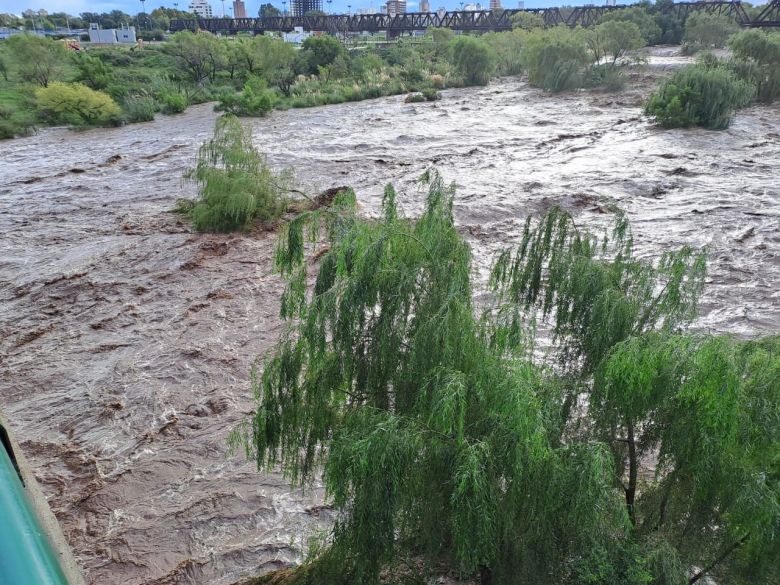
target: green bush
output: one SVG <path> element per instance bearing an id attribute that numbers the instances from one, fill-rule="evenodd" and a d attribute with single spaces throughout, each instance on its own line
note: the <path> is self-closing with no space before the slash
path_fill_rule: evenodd
<path id="1" fill-rule="evenodd" d="M 55 123 L 62 123 L 76 125 L 99 125 L 116 124 L 121 122 L 121 109 L 109 95 L 92 89 L 80 83 L 69 84 L 55 81 L 44 87 L 38 88 L 35 93 L 38 108 L 42 115 Z"/>
<path id="2" fill-rule="evenodd" d="M 199 151 L 196 167 L 188 171 L 185 177 L 199 185 L 199 194 L 190 212 L 195 230 L 222 232 L 248 229 L 255 221 L 268 222 L 278 219 L 286 208 L 285 195 L 289 178 L 286 174 L 277 175 L 272 171 L 263 155 L 253 146 L 251 131 L 243 127 L 236 117 L 226 114 L 217 120 L 213 138 L 202 145 Z"/>
<path id="3" fill-rule="evenodd" d="M 495 56 L 489 46 L 482 40 L 472 37 L 461 36 L 454 41 L 452 53 L 453 65 L 456 71 L 462 76 L 467 85 L 487 85 L 493 73 L 495 66 Z"/>
<path id="4" fill-rule="evenodd" d="M 165 114 L 174 114 L 183 112 L 187 106 L 187 100 L 185 96 L 178 92 L 166 92 L 159 95 L 159 100 L 162 106 L 162 112 Z"/>
<path id="5" fill-rule="evenodd" d="M 769 103 L 780 97 L 780 33 L 771 33 L 755 29 L 743 31 L 731 37 L 728 43 L 735 58 L 729 65 L 737 76 L 750 82 L 756 86 L 757 100 Z"/>
<path id="6" fill-rule="evenodd" d="M 428 101 L 425 96 L 420 93 L 411 93 L 404 99 L 405 103 L 420 103 Z"/>
<path id="7" fill-rule="evenodd" d="M 737 78 L 734 73 L 723 67 L 714 67 L 699 64 L 682 68 L 663 84 L 659 92 L 652 94 L 646 108 L 646 113 L 654 117 L 660 125 L 669 128 L 699 126 L 709 129 L 724 129 L 728 127 L 735 111 L 749 103 L 755 91 L 751 85 Z"/>
<path id="8" fill-rule="evenodd" d="M 427 101 L 436 101 L 441 99 L 441 94 L 433 88 L 424 88 L 421 93 Z"/>
<path id="9" fill-rule="evenodd" d="M 155 114 L 159 109 L 159 105 L 153 97 L 145 95 L 135 95 L 125 99 L 123 103 L 123 110 L 126 121 L 132 123 L 145 122 L 154 120 Z"/>
<path id="10" fill-rule="evenodd" d="M 276 93 L 267 87 L 265 80 L 259 77 L 253 76 L 248 79 L 241 93 L 230 91 L 223 92 L 220 96 L 217 110 L 238 116 L 262 117 L 271 111 L 278 100 Z"/>
<path id="11" fill-rule="evenodd" d="M 522 55 L 522 60 L 531 85 L 556 92 L 584 87 L 586 84 L 588 68 L 594 59 L 589 52 L 584 36 L 578 31 L 573 31 L 564 26 L 551 29 L 530 31 Z"/>
<path id="12" fill-rule="evenodd" d="M 656 20 L 643 6 L 635 6 L 607 12 L 602 17 L 602 23 L 610 22 L 627 23 L 632 23 L 637 26 L 646 45 L 654 45 L 661 42 L 663 33 Z"/>

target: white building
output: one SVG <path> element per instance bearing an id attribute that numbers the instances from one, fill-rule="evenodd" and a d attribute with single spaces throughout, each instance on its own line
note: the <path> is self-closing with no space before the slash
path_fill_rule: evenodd
<path id="1" fill-rule="evenodd" d="M 131 26 L 124 26 L 120 29 L 101 29 L 97 23 L 90 23 L 89 28 L 89 38 L 91 43 L 102 44 L 133 44 L 137 42 L 135 28 Z"/>
<path id="2" fill-rule="evenodd" d="M 283 34 L 283 41 L 291 43 L 297 45 L 301 44 L 308 38 L 313 34 L 310 32 L 304 31 L 303 27 L 294 27 L 293 32 Z"/>
<path id="3" fill-rule="evenodd" d="M 205 0 L 191 0 L 189 7 L 189 11 L 198 15 L 204 18 L 212 18 L 213 16 L 211 5 Z"/>

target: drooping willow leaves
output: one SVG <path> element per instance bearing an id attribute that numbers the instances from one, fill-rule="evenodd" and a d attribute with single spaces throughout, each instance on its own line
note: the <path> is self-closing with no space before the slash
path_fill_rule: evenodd
<path id="1" fill-rule="evenodd" d="M 680 584 L 696 577 L 692 568 L 746 583 L 747 567 L 762 580 L 772 572 L 748 562 L 769 554 L 777 529 L 777 412 L 777 342 L 765 341 L 745 345 L 729 339 L 703 339 L 682 335 L 680 329 L 693 318 L 704 275 L 704 256 L 687 248 L 666 254 L 656 263 L 634 259 L 628 224 L 621 215 L 609 240 L 579 231 L 567 213 L 554 209 L 535 228 L 529 221 L 519 250 L 500 255 L 492 275 L 497 304 L 476 317 L 470 248 L 455 230 L 452 207 L 454 191 L 433 171 L 421 179 L 428 190 L 425 212 L 416 221 L 399 216 L 393 187 L 386 188 L 382 217 L 374 222 L 357 217 L 353 192 L 340 193 L 331 208 L 304 213 L 286 227 L 276 256 L 277 268 L 289 278 L 282 300 L 282 316 L 289 324 L 277 348 L 253 383 L 258 409 L 232 440 L 245 446 L 260 468 L 281 468 L 295 483 L 304 484 L 323 473 L 328 495 L 339 511 L 328 548 L 319 561 L 333 569 L 327 579 L 312 577 L 318 583 L 376 583 L 385 567 L 409 557 L 496 584 Z M 525 323 L 550 320 L 563 368 L 538 367 L 527 354 Z M 572 376 L 587 390 L 588 407 L 574 410 L 563 407 Z M 307 249 L 320 258 L 314 276 L 304 258 Z M 633 458 L 626 455 L 628 421 L 633 428 Z M 731 482 L 729 487 L 708 486 L 708 477 Z M 576 434 L 569 431 L 572 417 L 583 419 Z M 626 489 L 627 474 L 633 477 L 631 500 Z"/>
<path id="2" fill-rule="evenodd" d="M 216 123 L 213 137 L 200 147 L 196 166 L 185 173 L 185 178 L 199 184 L 198 198 L 185 209 L 191 216 L 196 230 L 220 232 L 247 229 L 256 221 L 267 222 L 278 219 L 287 207 L 286 195 L 290 172 L 275 173 L 268 164 L 265 156 L 253 146 L 251 131 L 243 126 L 235 116 L 226 115 L 219 118 Z"/>

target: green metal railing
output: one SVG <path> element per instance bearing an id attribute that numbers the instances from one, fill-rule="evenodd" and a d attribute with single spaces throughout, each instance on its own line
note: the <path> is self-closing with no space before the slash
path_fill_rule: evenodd
<path id="1" fill-rule="evenodd" d="M 38 518 L 34 512 L 19 474 L 9 452 L 10 444 L 6 441 L 0 441 L 0 585 L 69 585 L 46 534 L 41 528 Z M 0 436 L 5 431 L 0 426 Z"/>

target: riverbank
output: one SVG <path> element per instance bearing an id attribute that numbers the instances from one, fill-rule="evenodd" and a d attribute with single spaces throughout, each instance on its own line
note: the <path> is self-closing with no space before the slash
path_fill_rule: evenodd
<path id="1" fill-rule="evenodd" d="M 125 127 L 77 132 L 54 128 L 7 144 L 0 176 L 0 227 L 5 235 L 0 266 L 1 403 L 90 583 L 156 584 L 186 582 L 219 585 L 300 561 L 307 535 L 328 525 L 330 513 L 318 492 L 291 492 L 282 477 L 257 473 L 243 458 L 225 458 L 225 435 L 252 406 L 248 393 L 250 364 L 271 347 L 281 331 L 277 316 L 281 281 L 271 270 L 275 234 L 195 235 L 172 209 L 178 196 L 194 197 L 193 186 L 180 183 L 183 170 L 194 163 L 197 146 L 210 135 L 216 115 L 206 103 L 178 116 Z M 403 96 L 277 113 L 248 121 L 258 146 L 276 168 L 296 168 L 298 186 L 312 194 L 334 185 L 354 185 L 363 213 L 377 215 L 384 185 L 392 180 L 404 193 L 404 213 L 418 215 L 423 202 L 415 181 L 432 164 L 459 186 L 454 215 L 474 249 L 476 265 L 486 269 L 494 251 L 519 236 L 525 216 L 561 203 L 584 224 L 599 227 L 613 204 L 626 209 L 646 255 L 686 243 L 710 248 L 710 272 L 699 328 L 745 335 L 776 331 L 780 323 L 776 285 L 780 276 L 779 200 L 773 163 L 780 155 L 778 106 L 756 106 L 740 112 L 731 128 L 723 132 L 657 130 L 634 103 L 606 93 L 576 92 L 550 96 L 516 79 L 504 79 L 483 88 L 446 90 L 440 103 L 403 104 Z"/>

